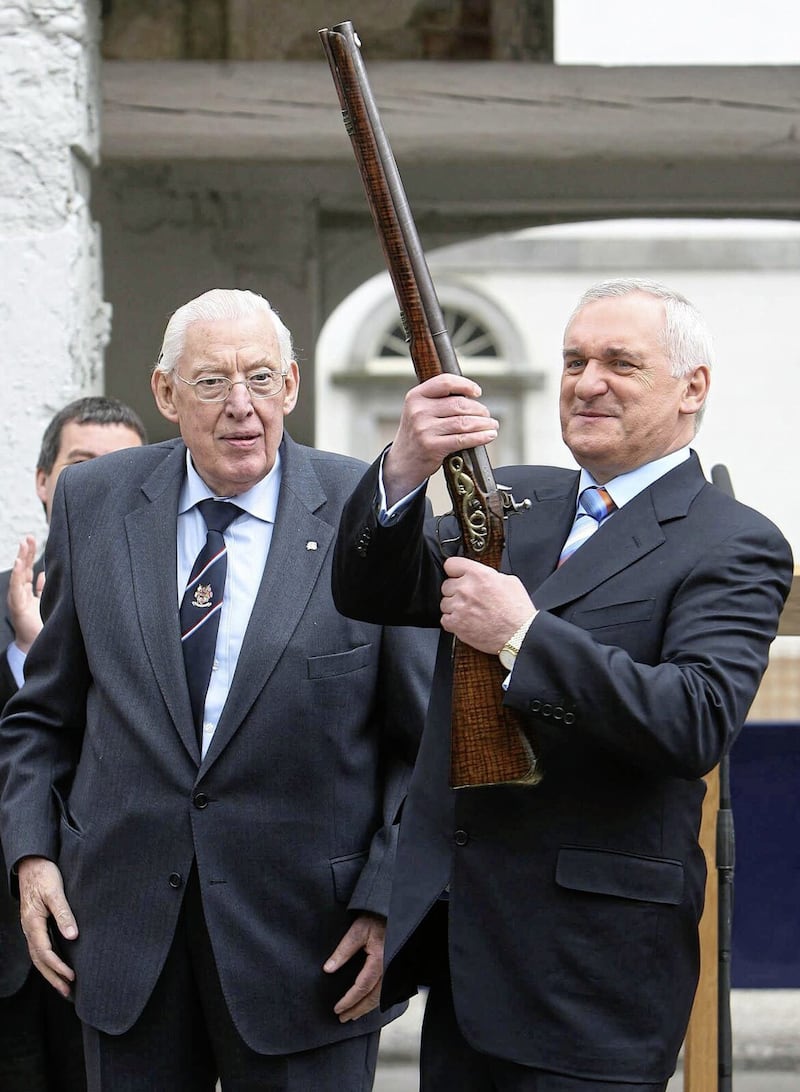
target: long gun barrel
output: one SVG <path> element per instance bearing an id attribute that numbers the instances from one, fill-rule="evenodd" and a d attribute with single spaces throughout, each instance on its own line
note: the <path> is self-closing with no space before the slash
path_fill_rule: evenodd
<path id="1" fill-rule="evenodd" d="M 727 751 L 719 762 L 719 805 L 716 836 L 716 860 L 718 885 L 718 1092 L 730 1092 L 732 1085 L 732 1024 L 730 1003 L 733 905 L 735 859 L 735 835 L 730 782 L 730 759 Z M 722 463 L 711 468 L 711 481 L 720 489 L 731 497 L 735 496 L 729 472 Z"/>
<path id="2" fill-rule="evenodd" d="M 382 125 L 361 56 L 359 40 L 350 21 L 319 32 L 327 56 L 371 212 L 395 292 L 412 361 L 420 383 L 442 372 L 461 373 L 389 142 Z M 451 762 L 451 784 L 456 787 L 504 783 L 535 784 L 542 778 L 530 736 L 516 714 L 502 704 L 504 670 L 497 659 L 456 640 L 454 644 Z M 451 454 L 442 466 L 466 556 L 499 570 L 505 536 L 504 521 L 508 513 L 528 506 L 516 504 L 508 489 L 497 485 L 486 450 L 483 446 Z"/>

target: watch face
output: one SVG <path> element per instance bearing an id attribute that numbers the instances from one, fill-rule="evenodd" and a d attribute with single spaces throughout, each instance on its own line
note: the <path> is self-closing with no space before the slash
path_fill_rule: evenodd
<path id="1" fill-rule="evenodd" d="M 517 651 L 508 645 L 505 645 L 498 655 L 501 664 L 509 671 L 514 667 Z"/>

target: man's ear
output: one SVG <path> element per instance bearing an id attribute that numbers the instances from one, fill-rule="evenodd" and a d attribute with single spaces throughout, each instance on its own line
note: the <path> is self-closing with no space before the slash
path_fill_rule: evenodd
<path id="1" fill-rule="evenodd" d="M 296 361 L 291 361 L 284 381 L 283 396 L 282 402 L 284 415 L 290 414 L 295 407 L 298 398 L 300 381 L 300 377 L 299 368 Z"/>
<path id="2" fill-rule="evenodd" d="M 49 475 L 44 472 L 41 468 L 37 468 L 35 475 L 35 487 L 37 495 L 40 500 L 45 506 L 47 501 L 47 484 Z"/>
<path id="3" fill-rule="evenodd" d="M 174 385 L 171 375 L 155 369 L 151 376 L 151 388 L 157 408 L 162 415 L 169 421 L 173 423 L 178 423 L 178 414 L 174 399 Z"/>
<path id="4" fill-rule="evenodd" d="M 696 413 L 701 409 L 707 398 L 710 386 L 710 368 L 706 365 L 698 365 L 691 374 L 685 377 L 685 388 L 681 406 L 681 412 L 692 414 Z"/>

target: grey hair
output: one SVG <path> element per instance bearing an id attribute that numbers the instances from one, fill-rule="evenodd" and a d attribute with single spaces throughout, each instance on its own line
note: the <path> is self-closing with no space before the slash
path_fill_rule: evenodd
<path id="1" fill-rule="evenodd" d="M 585 305 L 598 300 L 622 297 L 637 293 L 643 293 L 663 301 L 665 310 L 665 322 L 662 338 L 664 350 L 671 365 L 671 375 L 676 378 L 681 378 L 689 374 L 701 363 L 713 368 L 714 349 L 712 336 L 700 312 L 686 297 L 658 282 L 639 278 L 619 278 L 601 282 L 591 287 L 582 295 L 570 317 L 569 323 Z"/>
<path id="2" fill-rule="evenodd" d="M 242 318 L 250 315 L 265 314 L 272 320 L 278 343 L 282 370 L 287 369 L 294 358 L 294 352 L 291 333 L 265 298 L 251 291 L 235 289 L 212 289 L 181 306 L 172 315 L 167 324 L 155 369 L 165 374 L 172 374 L 184 351 L 187 328 L 193 323 Z"/>

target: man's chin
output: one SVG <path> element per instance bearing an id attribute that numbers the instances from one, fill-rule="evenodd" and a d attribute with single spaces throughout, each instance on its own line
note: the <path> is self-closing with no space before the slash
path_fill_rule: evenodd
<path id="1" fill-rule="evenodd" d="M 229 458 L 225 460 L 225 465 L 218 468 L 216 486 L 209 484 L 218 496 L 235 496 L 245 492 L 267 476 L 270 468 L 263 456 L 256 458 Z"/>

